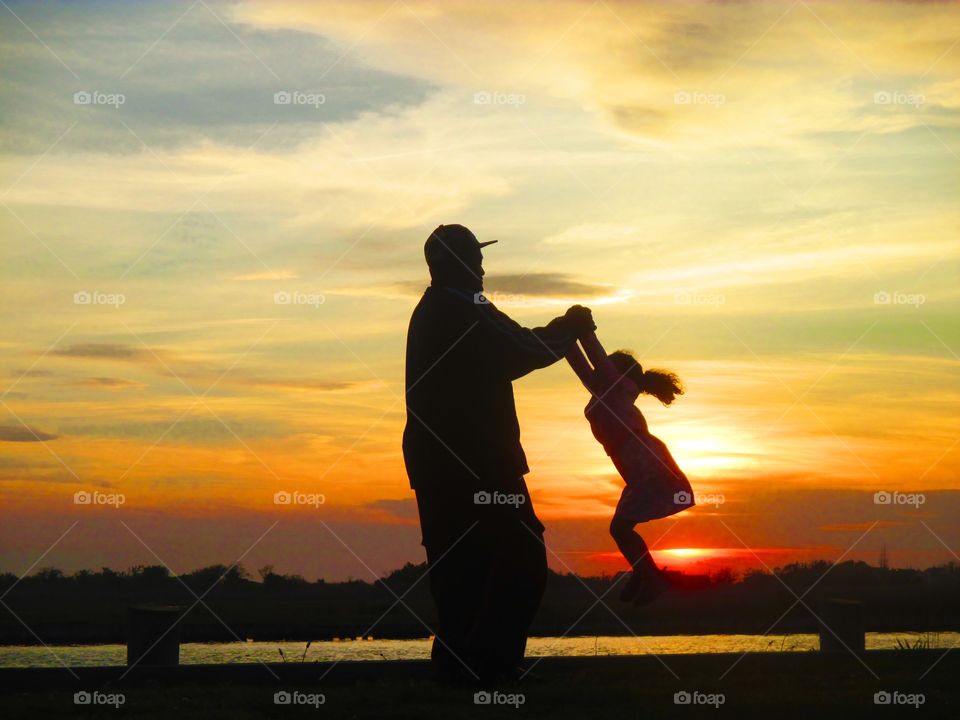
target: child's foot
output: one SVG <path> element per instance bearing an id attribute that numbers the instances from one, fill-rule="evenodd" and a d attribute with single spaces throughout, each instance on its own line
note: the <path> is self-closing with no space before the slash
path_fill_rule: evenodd
<path id="1" fill-rule="evenodd" d="M 638 593 L 634 596 L 633 603 L 638 606 L 645 605 L 652 602 L 671 586 L 665 575 L 657 568 L 646 573 L 641 587 Z"/>
<path id="2" fill-rule="evenodd" d="M 633 570 L 623 587 L 620 594 L 620 600 L 623 602 L 630 602 L 634 600 L 641 591 L 645 583 L 644 572 L 640 570 Z"/>

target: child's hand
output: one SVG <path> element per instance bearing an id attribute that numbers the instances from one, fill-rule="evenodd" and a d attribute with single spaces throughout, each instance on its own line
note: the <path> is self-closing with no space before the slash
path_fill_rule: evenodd
<path id="1" fill-rule="evenodd" d="M 579 338 L 592 332 L 597 329 L 592 317 L 592 312 L 590 309 L 580 305 L 574 305 L 567 310 L 564 316 L 569 322 L 574 333 Z"/>

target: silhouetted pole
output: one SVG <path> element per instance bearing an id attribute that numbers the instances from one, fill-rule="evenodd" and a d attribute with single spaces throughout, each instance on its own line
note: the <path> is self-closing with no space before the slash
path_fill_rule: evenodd
<path id="1" fill-rule="evenodd" d="M 127 619 L 127 665 L 148 666 L 170 666 L 179 664 L 180 627 L 179 622 L 182 615 L 182 609 L 176 606 L 157 605 L 128 606 Z"/>
<path id="2" fill-rule="evenodd" d="M 861 652 L 865 651 L 865 631 L 863 611 L 863 605 L 860 601 L 839 599 L 826 599 L 821 603 L 820 612 L 820 652 L 836 653 Z"/>

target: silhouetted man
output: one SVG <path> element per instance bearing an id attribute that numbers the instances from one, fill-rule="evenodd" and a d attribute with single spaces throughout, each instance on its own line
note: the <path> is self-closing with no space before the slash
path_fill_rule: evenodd
<path id="1" fill-rule="evenodd" d="M 542 526 L 534 511 L 523 475 L 529 471 L 520 439 L 511 381 L 560 360 L 579 336 L 595 329 L 589 309 L 576 305 L 543 328 L 525 329 L 494 307 L 483 295 L 482 247 L 497 241 L 482 243 L 462 225 L 440 225 L 427 239 L 424 250 L 432 281 L 412 314 L 407 339 L 406 372 L 407 422 L 403 438 L 404 457 L 411 486 L 415 491 L 439 626 L 431 655 L 439 678 L 491 681 L 514 676 L 524 654 L 528 630 L 543 594 L 547 568 Z"/>

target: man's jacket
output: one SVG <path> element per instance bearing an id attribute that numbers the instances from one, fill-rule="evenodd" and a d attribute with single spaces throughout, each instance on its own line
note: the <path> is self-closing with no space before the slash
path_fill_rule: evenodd
<path id="1" fill-rule="evenodd" d="M 406 393 L 407 421 L 403 436 L 403 452 L 411 487 L 425 489 L 437 483 L 466 483 L 476 489 L 496 489 L 502 482 L 511 482 L 529 471 L 521 444 L 511 381 L 563 358 L 576 338 L 566 317 L 555 318 L 546 327 L 530 329 L 521 326 L 479 295 L 448 287 L 428 286 L 411 317 L 407 339 L 406 362 Z"/>

